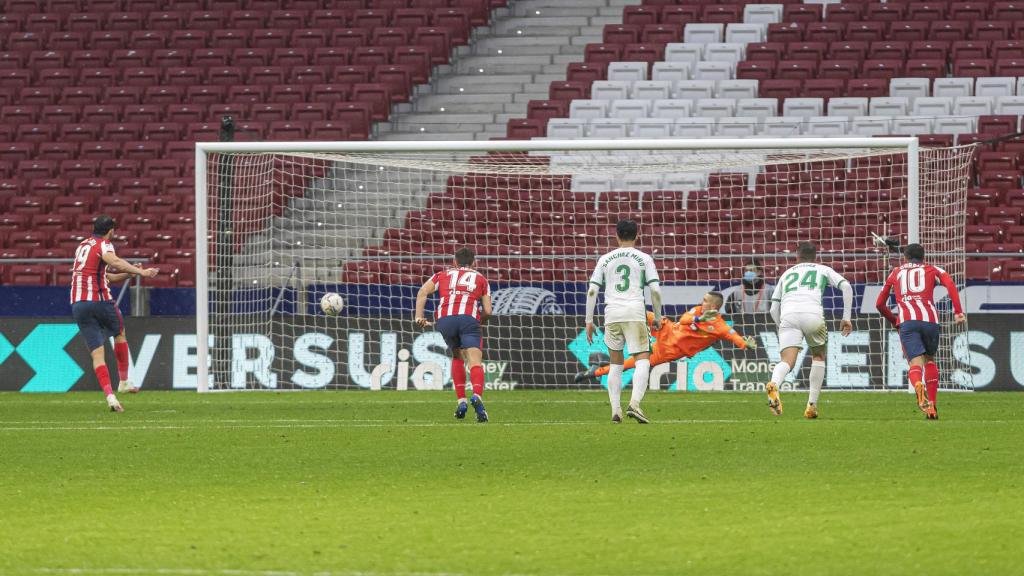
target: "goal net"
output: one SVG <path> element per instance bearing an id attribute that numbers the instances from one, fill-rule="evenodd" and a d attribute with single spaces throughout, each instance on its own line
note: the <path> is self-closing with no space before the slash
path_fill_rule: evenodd
<path id="1" fill-rule="evenodd" d="M 199 389 L 332 388 L 413 390 L 451 388 L 451 364 L 439 333 L 417 329 L 412 322 L 416 291 L 428 277 L 451 264 L 454 250 L 466 245 L 477 253 L 476 267 L 491 284 L 495 314 L 483 329 L 487 388 L 599 388 L 602 380 L 576 378 L 577 374 L 608 359 L 601 337 L 588 345 L 583 331 L 586 284 L 598 257 L 615 246 L 614 223 L 629 216 L 640 224 L 639 248 L 653 255 L 661 276 L 666 316 L 676 319 L 711 289 L 725 293 L 724 315 L 739 333 L 757 338 L 758 350 L 741 350 L 723 341 L 692 357 L 655 366 L 651 388 L 666 390 L 750 390 L 762 388 L 780 354 L 775 325 L 768 314 L 771 292 L 802 240 L 816 243 L 820 261 L 833 267 L 855 285 L 854 332 L 845 338 L 837 330 L 842 307 L 840 292 L 826 289 L 823 300 L 830 327 L 826 387 L 832 389 L 906 389 L 906 365 L 897 335 L 874 310 L 878 290 L 901 255 L 872 240 L 875 234 L 901 246 L 916 240 L 925 246 L 929 261 L 944 267 L 963 286 L 966 196 L 974 147 L 918 148 L 914 138 L 705 141 L 558 141 L 430 143 L 222 143 L 197 145 Z M 938 300 L 944 326 L 939 360 L 944 389 L 971 389 L 966 326 L 953 326 L 950 306 L 940 289 Z M 810 359 L 805 349 L 784 388 L 806 388 Z M 335 318 L 320 311 L 320 298 L 331 291 L 343 296 L 346 308 Z"/>

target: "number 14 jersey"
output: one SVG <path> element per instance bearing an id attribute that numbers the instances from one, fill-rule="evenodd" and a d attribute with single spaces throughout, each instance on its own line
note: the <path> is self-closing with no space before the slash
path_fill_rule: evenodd
<path id="1" fill-rule="evenodd" d="M 634 248 L 619 248 L 606 254 L 599 259 L 590 281 L 605 291 L 605 307 L 604 316 L 606 325 L 616 322 L 647 322 L 644 288 L 660 281 L 652 256 Z"/>
<path id="2" fill-rule="evenodd" d="M 438 319 L 448 316 L 463 315 L 469 315 L 479 321 L 480 317 L 479 302 L 484 296 L 490 294 L 489 284 L 481 273 L 469 268 L 453 268 L 436 273 L 431 279 L 440 294 L 440 301 L 434 316 Z"/>
<path id="3" fill-rule="evenodd" d="M 772 301 L 781 301 L 781 317 L 802 314 L 813 314 L 824 318 L 822 299 L 825 288 L 829 286 L 837 288 L 846 280 L 838 273 L 828 266 L 816 263 L 804 262 L 790 268 L 782 274 L 772 294 Z"/>

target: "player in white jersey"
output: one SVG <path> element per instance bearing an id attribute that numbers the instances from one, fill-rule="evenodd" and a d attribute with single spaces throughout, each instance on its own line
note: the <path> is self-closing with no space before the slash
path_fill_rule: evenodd
<path id="1" fill-rule="evenodd" d="M 800 243 L 797 252 L 799 263 L 784 272 L 776 285 L 771 298 L 772 302 L 770 312 L 778 327 L 779 346 L 781 351 L 781 360 L 773 370 L 771 381 L 765 386 L 769 399 L 769 407 L 773 414 L 782 415 L 782 404 L 779 395 L 779 386 L 794 367 L 799 352 L 805 338 L 812 355 L 812 362 L 809 377 L 810 390 L 809 399 L 804 415 L 809 419 L 818 418 L 817 404 L 825 374 L 825 361 L 828 337 L 822 302 L 824 290 L 829 286 L 840 289 L 843 295 L 843 318 L 840 324 L 842 334 L 847 337 L 852 330 L 851 316 L 853 293 L 851 284 L 832 268 L 815 262 L 817 248 L 811 243 Z"/>
<path id="2" fill-rule="evenodd" d="M 644 424 L 650 422 L 639 407 L 648 386 L 651 347 L 644 292 L 645 288 L 650 287 L 655 326 L 660 326 L 662 322 L 660 280 L 651 256 L 635 248 L 638 229 L 636 222 L 628 219 L 617 222 L 616 231 L 619 247 L 601 257 L 591 278 L 587 295 L 586 332 L 588 342 L 592 343 L 595 327 L 593 319 L 599 290 L 605 289 L 605 343 L 608 347 L 611 365 L 608 377 L 608 389 L 612 410 L 612 422 L 619 423 L 622 418 L 620 402 L 625 346 L 636 361 L 633 379 L 633 389 L 626 415 Z"/>

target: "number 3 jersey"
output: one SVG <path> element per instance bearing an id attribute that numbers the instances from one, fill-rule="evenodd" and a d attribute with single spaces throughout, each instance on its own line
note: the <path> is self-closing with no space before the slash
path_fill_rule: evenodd
<path id="1" fill-rule="evenodd" d="M 897 325 L 905 321 L 914 320 L 935 323 L 939 322 L 938 313 L 934 305 L 934 287 L 940 283 L 946 288 L 953 305 L 955 313 L 963 313 L 959 297 L 954 281 L 946 271 L 939 267 L 918 262 L 909 262 L 894 269 L 889 275 L 876 303 L 878 310 L 892 323 Z M 894 291 L 899 310 L 898 320 L 888 307 L 888 298 L 890 290 Z"/>
<path id="2" fill-rule="evenodd" d="M 781 317 L 804 314 L 812 314 L 824 318 L 824 313 L 822 303 L 823 294 L 826 287 L 830 286 L 837 288 L 846 281 L 842 276 L 830 267 L 818 263 L 804 262 L 791 267 L 782 275 L 772 294 L 772 300 L 781 302 Z"/>
<path id="3" fill-rule="evenodd" d="M 660 282 L 652 257 L 636 248 L 619 248 L 606 254 L 599 259 L 590 282 L 603 289 L 605 294 L 605 324 L 620 322 L 643 322 L 647 321 L 644 290 L 646 286 Z"/>
<path id="4" fill-rule="evenodd" d="M 431 279 L 440 294 L 440 301 L 435 313 L 437 319 L 449 316 L 462 315 L 469 315 L 479 321 L 480 317 L 479 302 L 484 296 L 490 294 L 489 286 L 485 278 L 478 272 L 469 268 L 452 268 L 447 270 L 436 273 Z"/>

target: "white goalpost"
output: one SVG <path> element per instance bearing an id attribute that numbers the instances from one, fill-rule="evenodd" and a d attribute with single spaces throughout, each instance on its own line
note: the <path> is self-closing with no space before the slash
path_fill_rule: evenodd
<path id="1" fill-rule="evenodd" d="M 879 287 L 900 256 L 891 246 L 922 243 L 929 262 L 945 267 L 962 288 L 965 278 L 966 197 L 975 147 L 919 148 L 917 138 L 845 138 L 423 142 L 298 142 L 196 143 L 197 390 L 266 389 L 450 389 L 450 366 L 440 334 L 418 330 L 411 321 L 415 291 L 433 273 L 449 265 L 455 248 L 471 246 L 494 295 L 495 315 L 484 329 L 487 388 L 600 388 L 603 381 L 575 376 L 607 359 L 603 344 L 588 345 L 582 333 L 586 283 L 598 256 L 613 246 L 615 221 L 629 216 L 640 224 L 639 248 L 652 254 L 661 275 L 667 316 L 677 318 L 711 289 L 725 293 L 724 315 L 738 332 L 757 338 L 758 350 L 740 350 L 724 341 L 697 355 L 656 366 L 651 388 L 671 390 L 753 390 L 763 387 L 780 352 L 768 306 L 771 287 L 790 264 L 799 241 L 815 242 L 821 260 L 855 284 L 854 333 L 847 338 L 838 333 L 839 292 L 823 295 L 830 328 L 826 388 L 883 390 L 906 389 L 906 366 L 897 336 L 873 308 Z M 944 330 L 938 359 L 944 390 L 972 390 L 966 326 L 954 326 L 951 307 L 940 290 L 936 295 Z M 318 308 L 321 296 L 338 292 L 347 303 L 340 316 L 327 316 Z M 805 389 L 810 359 L 803 353 L 784 388 Z"/>

